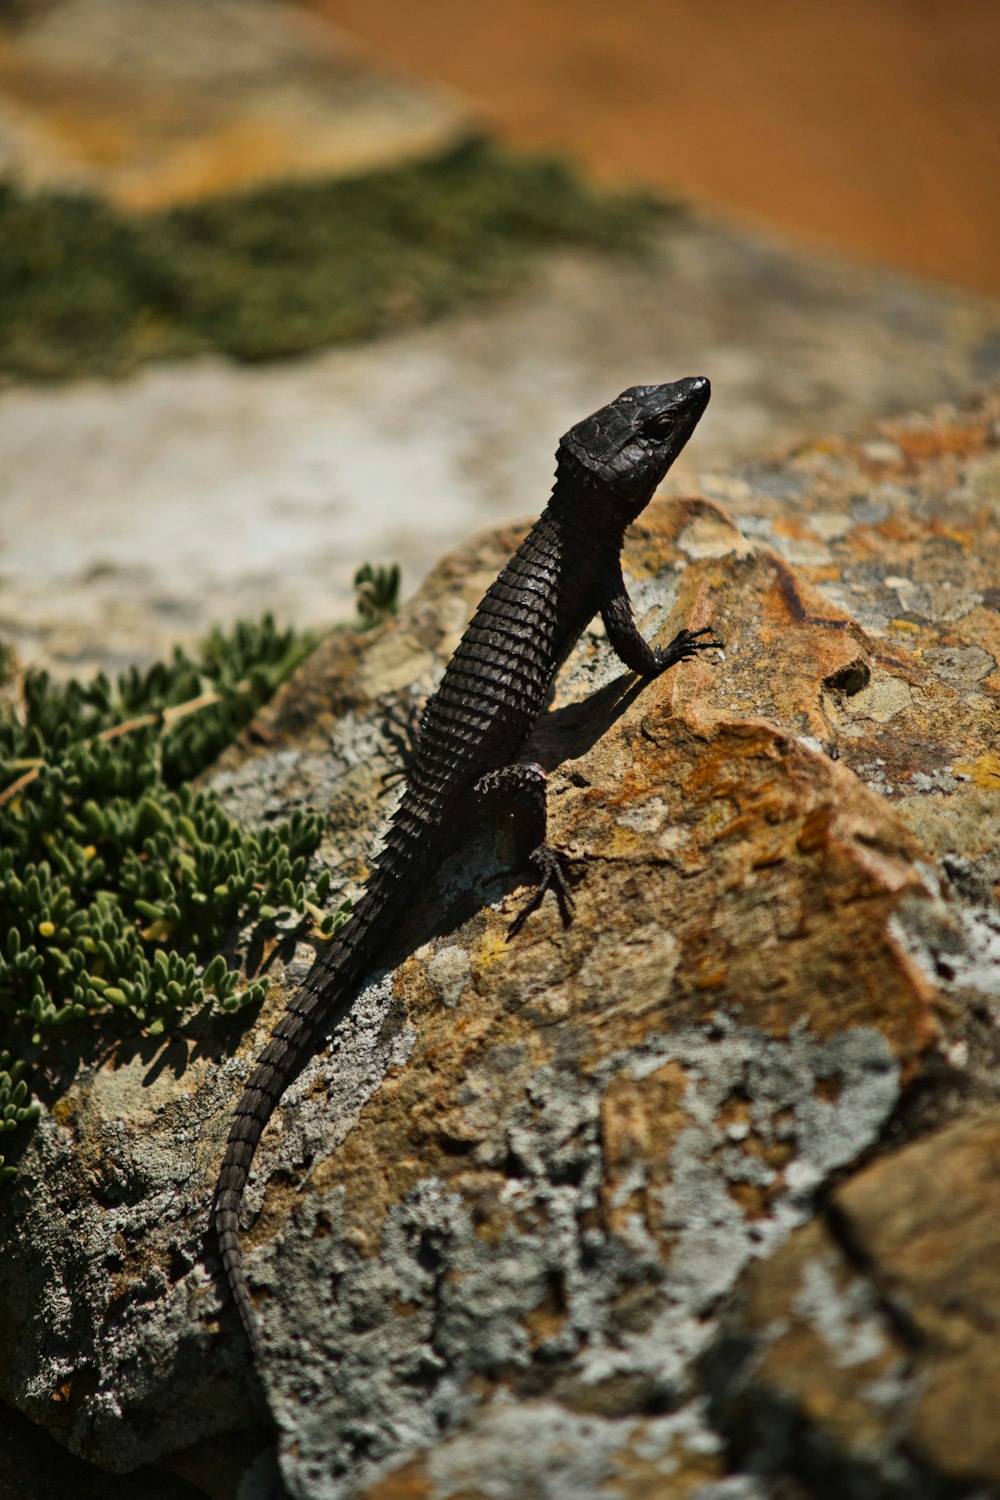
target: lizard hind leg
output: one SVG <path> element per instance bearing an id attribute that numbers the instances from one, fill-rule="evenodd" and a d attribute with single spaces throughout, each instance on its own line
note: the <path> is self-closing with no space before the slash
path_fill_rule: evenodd
<path id="1" fill-rule="evenodd" d="M 568 857 L 547 843 L 538 846 L 529 854 L 529 862 L 539 873 L 539 881 L 534 893 L 511 923 L 507 933 L 508 941 L 520 931 L 529 915 L 539 907 L 547 891 L 552 889 L 557 897 L 563 926 L 568 927 L 572 920 L 574 901 L 568 882 L 565 867 Z"/>
<path id="2" fill-rule="evenodd" d="M 546 802 L 547 777 L 541 767 L 535 763 L 516 763 L 487 773 L 474 784 L 472 793 L 476 800 L 501 801 L 516 821 L 519 838 L 528 849 L 527 862 L 538 872 L 539 878 L 535 892 L 512 922 L 508 931 L 508 940 L 520 931 L 529 915 L 539 907 L 547 891 L 555 891 L 564 927 L 568 926 L 572 918 L 573 900 L 566 873 L 568 857 L 546 842 L 547 817 Z"/>

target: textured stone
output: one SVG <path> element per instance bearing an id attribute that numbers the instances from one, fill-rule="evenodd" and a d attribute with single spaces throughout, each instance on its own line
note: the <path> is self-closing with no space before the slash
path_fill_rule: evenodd
<path id="1" fill-rule="evenodd" d="M 912 1417 L 911 1442 L 937 1470 L 959 1480 L 1000 1483 L 1000 1428 L 995 1417 L 1000 1380 L 1000 1112 L 966 1119 L 875 1164 L 839 1188 L 834 1199 L 848 1243 L 862 1255 L 877 1293 L 900 1322 L 916 1335 L 923 1386 Z"/>
<path id="2" fill-rule="evenodd" d="M 769 1261 L 757 1263 L 746 1276 L 728 1312 L 709 1378 L 716 1395 L 716 1417 L 730 1433 L 742 1464 L 768 1473 L 792 1467 L 825 1494 L 865 1496 L 938 1493 L 930 1476 L 909 1462 L 903 1444 L 915 1390 L 907 1347 L 883 1309 L 874 1287 L 852 1263 L 818 1218 L 796 1232 Z"/>
<path id="3" fill-rule="evenodd" d="M 869 1166 L 834 1191 L 830 1227 L 817 1220 L 798 1231 L 770 1261 L 753 1269 L 727 1319 L 728 1350 L 720 1365 L 727 1416 L 754 1462 L 838 1467 L 850 1494 L 941 1494 L 948 1485 L 976 1487 L 976 1495 L 994 1495 L 1000 1485 L 1000 1445 L 995 1417 L 998 1382 L 997 1329 L 1000 1324 L 1000 1116 L 995 1110 L 957 1123 Z"/>
<path id="4" fill-rule="evenodd" d="M 280 179 L 356 172 L 441 148 L 456 138 L 465 121 L 456 102 L 430 88 L 395 77 L 358 55 L 336 29 L 293 8 L 255 0 L 163 0 L 139 14 L 127 0 L 61 0 L 33 8 L 0 26 L 0 173 L 36 190 L 88 190 L 130 209 L 149 209 Z"/>
<path id="5" fill-rule="evenodd" d="M 725 1461 L 718 1435 L 707 1425 L 701 1403 L 664 1416 L 610 1422 L 598 1416 L 571 1413 L 553 1403 L 537 1402 L 518 1404 L 497 1402 L 477 1413 L 462 1434 L 443 1442 L 433 1453 L 394 1470 L 365 1490 L 365 1500 L 425 1500 L 432 1496 L 471 1500 L 520 1500 L 529 1495 L 545 1500 L 603 1500 L 610 1494 L 625 1500 L 695 1500 L 764 1500 L 765 1490 L 750 1478 L 725 1481 Z"/>
<path id="6" fill-rule="evenodd" d="M 841 576 L 805 576 L 864 550 L 849 512 L 830 503 L 825 475 L 849 472 L 855 449 L 832 444 L 811 456 L 740 474 L 727 509 L 754 518 L 743 533 L 714 501 L 654 503 L 630 537 L 624 562 L 642 631 L 664 642 L 681 625 L 715 628 L 726 647 L 643 686 L 624 673 L 597 624 L 576 645 L 526 753 L 550 769 L 550 834 L 577 860 L 576 922 L 566 931 L 548 901 L 511 944 L 506 927 L 523 898 L 508 829 L 486 827 L 443 861 L 336 1035 L 287 1093 L 255 1159 L 244 1244 L 266 1348 L 260 1391 L 205 1237 L 207 1207 L 233 1105 L 255 1054 L 310 953 L 274 960 L 269 998 L 244 1037 L 196 1026 L 182 1041 L 124 1044 L 53 1091 L 0 1210 L 6 1272 L 0 1295 L 1 1393 L 78 1453 L 114 1471 L 167 1458 L 214 1496 L 263 1485 L 275 1454 L 250 1461 L 274 1425 L 283 1480 L 293 1497 L 662 1494 L 672 1500 L 761 1500 L 799 1493 L 886 1497 L 992 1482 L 994 1374 L 974 1318 L 992 1300 L 994 1128 L 983 1123 L 1000 1093 L 992 1009 L 1000 992 L 1000 946 L 990 838 L 998 814 L 988 719 L 997 690 L 975 652 L 992 655 L 992 606 L 973 546 L 948 548 L 948 579 L 963 608 L 951 621 L 890 637 L 859 589 L 853 615 L 835 595 Z M 212 777 L 233 813 L 254 822 L 303 803 L 331 811 L 323 856 L 341 890 L 357 890 L 392 798 L 395 728 L 434 686 L 468 614 L 516 540 L 515 527 L 453 553 L 382 632 L 327 640 Z M 993 433 L 982 408 L 922 426 L 911 479 L 923 496 L 881 533 L 887 578 L 904 576 L 890 549 L 911 510 L 928 533 L 907 574 L 922 586 L 935 561 L 936 515 L 959 493 L 977 495 L 976 533 L 988 536 Z M 799 541 L 826 548 L 835 562 L 792 564 L 764 534 L 793 515 Z M 967 1389 L 971 1439 L 960 1443 L 948 1430 Z M 893 767 L 891 786 L 864 769 L 879 758 Z M 878 713 L 855 705 L 879 681 Z M 918 654 L 947 649 L 947 674 Z"/>

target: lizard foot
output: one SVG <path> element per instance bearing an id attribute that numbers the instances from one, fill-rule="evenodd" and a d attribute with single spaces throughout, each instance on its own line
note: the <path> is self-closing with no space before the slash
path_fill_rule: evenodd
<path id="1" fill-rule="evenodd" d="M 698 651 L 714 648 L 723 649 L 723 643 L 714 638 L 710 626 L 693 631 L 681 629 L 667 647 L 655 653 L 657 670 L 662 671 L 682 661 L 694 657 Z M 698 639 L 705 636 L 709 639 Z"/>
<path id="2" fill-rule="evenodd" d="M 535 892 L 510 925 L 507 936 L 508 941 L 520 931 L 529 915 L 539 907 L 547 891 L 554 890 L 558 900 L 563 926 L 568 927 L 571 921 L 574 902 L 568 883 L 565 866 L 569 861 L 568 857 L 548 844 L 541 844 L 530 853 L 529 862 L 539 873 L 540 878 Z"/>

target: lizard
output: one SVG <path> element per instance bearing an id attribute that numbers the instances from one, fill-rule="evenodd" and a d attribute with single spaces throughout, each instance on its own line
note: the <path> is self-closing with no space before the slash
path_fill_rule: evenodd
<path id="1" fill-rule="evenodd" d="M 661 650 L 648 645 L 636 626 L 619 559 L 627 526 L 641 513 L 693 431 L 711 397 L 709 380 L 693 376 L 671 383 L 633 387 L 570 429 L 559 442 L 552 495 L 541 516 L 486 593 L 421 715 L 414 753 L 403 792 L 360 899 L 336 937 L 314 963 L 281 1015 L 249 1076 L 230 1130 L 210 1215 L 223 1265 L 255 1361 L 264 1352 L 239 1244 L 239 1214 L 256 1146 L 281 1096 L 313 1052 L 317 1039 L 347 1015 L 361 982 L 402 919 L 457 817 L 499 806 L 517 815 L 530 864 L 539 876 L 535 892 L 512 923 L 508 935 L 514 935 L 551 889 L 565 925 L 573 907 L 562 855 L 546 842 L 546 777 L 541 767 L 518 760 L 533 723 L 548 700 L 557 672 L 588 623 L 600 613 L 610 644 L 626 667 L 646 680 L 707 648 L 721 646 L 708 629 L 682 630 Z"/>

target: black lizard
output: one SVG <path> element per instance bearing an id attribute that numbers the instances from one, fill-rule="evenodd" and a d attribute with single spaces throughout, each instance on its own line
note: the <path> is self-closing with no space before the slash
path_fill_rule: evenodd
<path id="1" fill-rule="evenodd" d="M 531 862 L 541 876 L 536 892 L 510 929 L 513 934 L 550 888 L 556 892 L 565 921 L 571 902 L 559 854 L 546 843 L 545 775 L 539 766 L 516 761 L 533 722 L 544 707 L 557 671 L 588 622 L 600 611 L 612 646 L 625 665 L 647 679 L 716 642 L 704 631 L 681 631 L 664 650 L 652 649 L 638 632 L 622 577 L 620 555 L 625 528 L 643 509 L 690 436 L 710 399 L 709 381 L 700 377 L 656 386 L 634 387 L 571 429 L 559 442 L 555 483 L 548 506 L 483 599 L 423 714 L 408 783 L 366 887 L 348 922 L 312 968 L 273 1030 L 238 1104 L 216 1190 L 212 1215 L 226 1272 L 255 1356 L 261 1347 L 238 1240 L 239 1210 L 257 1142 L 282 1093 L 311 1054 L 317 1035 L 346 1014 L 361 981 L 405 913 L 429 864 L 439 855 L 446 830 L 464 803 L 483 804 L 499 796 L 518 805 L 532 843 Z"/>

